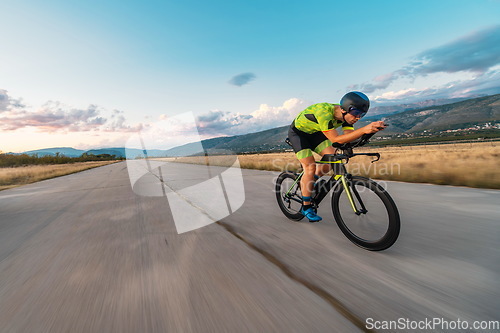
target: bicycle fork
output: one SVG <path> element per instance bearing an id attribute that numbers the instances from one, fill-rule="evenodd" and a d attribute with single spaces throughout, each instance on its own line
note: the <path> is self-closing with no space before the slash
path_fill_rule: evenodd
<path id="1" fill-rule="evenodd" d="M 350 183 L 354 186 L 351 187 L 349 184 L 350 181 L 347 179 L 346 175 L 339 175 L 334 178 L 340 178 L 345 191 L 349 201 L 353 210 L 356 215 L 366 214 L 368 212 L 365 207 L 363 201 L 362 201 L 360 196 L 354 185 L 355 184 Z M 362 209 L 358 209 L 354 200 L 353 193 L 357 200 Z"/>

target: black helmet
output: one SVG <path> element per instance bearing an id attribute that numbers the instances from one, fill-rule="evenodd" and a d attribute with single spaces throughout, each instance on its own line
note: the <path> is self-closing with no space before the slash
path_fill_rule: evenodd
<path id="1" fill-rule="evenodd" d="M 343 110 L 352 114 L 355 116 L 363 117 L 367 112 L 370 106 L 370 102 L 368 98 L 365 94 L 361 92 L 354 91 L 348 93 L 343 96 L 340 102 L 340 105 Z"/>

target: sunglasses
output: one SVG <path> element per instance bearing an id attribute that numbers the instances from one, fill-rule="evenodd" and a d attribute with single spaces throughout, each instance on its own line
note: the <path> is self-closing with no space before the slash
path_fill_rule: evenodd
<path id="1" fill-rule="evenodd" d="M 353 106 L 352 105 L 349 109 L 348 113 L 356 117 L 358 117 L 362 118 L 368 112 L 361 110 L 360 110 Z"/>

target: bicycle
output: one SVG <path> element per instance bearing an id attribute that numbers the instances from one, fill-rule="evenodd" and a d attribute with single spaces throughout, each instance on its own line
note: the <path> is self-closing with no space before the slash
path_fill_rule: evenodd
<path id="1" fill-rule="evenodd" d="M 366 177 L 354 176 L 347 172 L 346 165 L 352 157 L 363 155 L 375 157 L 370 163 L 380 160 L 380 153 L 354 153 L 352 148 L 364 146 L 374 134 L 365 134 L 360 138 L 350 143 L 342 144 L 333 144 L 336 149 L 335 154 L 325 154 L 321 160 L 315 163 L 324 164 L 332 164 L 333 174 L 330 179 L 326 180 L 322 178 L 315 183 L 312 199 L 313 208 L 317 209 L 324 198 L 333 189 L 331 204 L 334 218 L 342 233 L 352 242 L 362 248 L 373 251 L 380 251 L 391 247 L 397 240 L 400 230 L 400 217 L 396 205 L 390 195 L 380 184 Z M 299 173 L 286 171 L 277 176 L 275 187 L 278 204 L 285 216 L 294 221 L 301 221 L 305 217 L 300 211 L 302 207 L 302 197 L 300 189 L 300 181 L 304 172 Z M 287 137 L 286 142 L 291 145 Z"/>

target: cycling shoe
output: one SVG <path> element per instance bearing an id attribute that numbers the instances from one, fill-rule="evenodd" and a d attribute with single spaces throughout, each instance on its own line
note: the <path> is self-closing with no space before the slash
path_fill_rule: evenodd
<path id="1" fill-rule="evenodd" d="M 303 209 L 301 209 L 301 213 L 310 220 L 308 221 L 310 222 L 318 222 L 322 220 L 322 219 L 323 218 L 316 214 L 315 210 L 313 208 L 309 208 L 305 210 Z"/>

